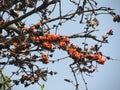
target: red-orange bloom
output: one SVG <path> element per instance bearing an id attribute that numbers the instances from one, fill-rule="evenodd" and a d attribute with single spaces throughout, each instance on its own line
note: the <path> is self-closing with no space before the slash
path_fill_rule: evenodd
<path id="1" fill-rule="evenodd" d="M 66 49 L 69 55 L 72 56 L 73 52 L 73 49 L 69 47 L 66 47 Z"/>
<path id="2" fill-rule="evenodd" d="M 17 42 L 13 42 L 13 44 L 15 47 L 19 44 Z"/>
<path id="3" fill-rule="evenodd" d="M 96 53 L 96 54 L 91 55 L 92 59 L 95 60 L 96 60 L 102 57 L 101 55 Z"/>
<path id="4" fill-rule="evenodd" d="M 100 60 L 99 58 L 97 62 L 100 64 L 104 64 L 106 61 L 106 59 L 100 58 Z"/>
<path id="5" fill-rule="evenodd" d="M 36 37 L 36 41 L 39 41 L 39 37 Z"/>
<path id="6" fill-rule="evenodd" d="M 0 20 L 0 25 L 4 24 L 6 22 L 4 20 Z"/>
<path id="7" fill-rule="evenodd" d="M 24 25 L 23 30 L 28 31 L 29 30 L 27 26 L 25 26 Z"/>
<path id="8" fill-rule="evenodd" d="M 88 53 L 86 53 L 85 57 L 86 55 L 86 58 L 92 59 L 92 55 L 89 51 Z"/>
<path id="9" fill-rule="evenodd" d="M 54 40 L 59 40 L 60 39 L 60 35 L 59 34 L 55 35 L 54 33 Z"/>
<path id="10" fill-rule="evenodd" d="M 62 41 L 60 41 L 59 44 L 60 47 L 63 48 L 67 45 L 66 42 Z"/>
<path id="11" fill-rule="evenodd" d="M 32 35 L 31 40 L 36 41 L 36 37 L 34 35 L 33 37 Z"/>
<path id="12" fill-rule="evenodd" d="M 42 53 L 41 52 L 41 56 L 44 64 L 45 63 L 46 64 L 50 62 L 50 59 L 49 61 L 48 56 Z"/>
<path id="13" fill-rule="evenodd" d="M 32 31 L 36 30 L 35 29 L 35 26 L 31 26 L 30 29 Z"/>
<path id="14" fill-rule="evenodd" d="M 77 52 L 76 53 L 75 51 L 74 56 L 76 59 L 80 59 L 81 58 L 81 54 Z"/>
<path id="15" fill-rule="evenodd" d="M 65 43 L 69 43 L 70 40 L 69 39 L 67 36 L 63 36 L 62 35 L 61 40 L 67 42 Z"/>
<path id="16" fill-rule="evenodd" d="M 39 41 L 43 41 L 47 39 L 46 38 L 45 36 L 39 36 Z"/>
<path id="17" fill-rule="evenodd" d="M 67 45 L 66 50 L 70 56 L 76 59 L 79 59 L 83 58 L 83 54 L 78 52 L 76 49 L 77 48 L 73 48 L 68 46 Z"/>
<path id="18" fill-rule="evenodd" d="M 29 79 L 32 81 L 36 80 L 35 79 L 32 75 Z"/>
<path id="19" fill-rule="evenodd" d="M 50 49 L 52 48 L 52 44 L 48 42 L 44 42 L 43 45 L 45 48 Z"/>
<path id="20" fill-rule="evenodd" d="M 101 59 L 102 57 L 102 56 L 99 52 L 97 55 L 98 59 Z"/>

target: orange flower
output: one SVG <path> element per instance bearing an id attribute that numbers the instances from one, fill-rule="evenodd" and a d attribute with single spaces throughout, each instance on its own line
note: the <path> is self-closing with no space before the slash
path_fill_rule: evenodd
<path id="1" fill-rule="evenodd" d="M 99 56 L 99 58 L 101 57 L 97 54 L 93 54 L 92 56 L 91 54 L 91 58 L 94 60 L 97 60 Z"/>
<path id="2" fill-rule="evenodd" d="M 88 53 L 87 52 L 85 56 L 87 57 L 85 58 L 91 59 L 92 57 L 91 53 L 89 52 Z"/>
<path id="3" fill-rule="evenodd" d="M 76 59 L 81 59 L 83 56 L 83 54 L 78 52 L 75 47 L 74 50 L 72 47 L 68 46 L 67 45 L 66 50 L 70 56 Z"/>
<path id="4" fill-rule="evenodd" d="M 31 40 L 36 41 L 36 37 L 34 35 L 33 37 L 32 35 Z"/>
<path id="5" fill-rule="evenodd" d="M 69 38 L 66 36 L 62 36 L 61 39 L 62 40 L 66 42 L 67 43 L 69 43 Z"/>
<path id="6" fill-rule="evenodd" d="M 29 79 L 32 81 L 36 80 L 35 79 L 32 75 Z"/>
<path id="7" fill-rule="evenodd" d="M 46 64 L 50 62 L 50 59 L 49 61 L 48 56 L 42 53 L 41 52 L 41 56 L 44 64 L 45 63 Z"/>
<path id="8" fill-rule="evenodd" d="M 97 55 L 98 60 L 99 59 L 103 58 L 102 57 L 102 56 L 99 52 Z"/>
<path id="9" fill-rule="evenodd" d="M 64 40 L 66 39 L 66 36 L 62 36 L 61 39 Z"/>
<path id="10" fill-rule="evenodd" d="M 48 34 L 46 36 L 47 40 L 52 42 L 53 40 L 53 39 L 52 35 Z"/>
<path id="11" fill-rule="evenodd" d="M 74 56 L 76 59 L 80 59 L 81 58 L 81 54 L 77 52 L 76 53 L 75 51 Z"/>
<path id="12" fill-rule="evenodd" d="M 0 25 L 4 24 L 6 22 L 4 20 L 0 20 Z"/>
<path id="13" fill-rule="evenodd" d="M 45 39 L 44 36 L 39 36 L 39 41 L 43 41 Z"/>
<path id="14" fill-rule="evenodd" d="M 30 29 L 32 31 L 36 30 L 35 29 L 35 26 L 31 26 Z"/>
<path id="15" fill-rule="evenodd" d="M 15 47 L 19 44 L 17 42 L 13 42 L 13 44 Z"/>
<path id="16" fill-rule="evenodd" d="M 58 34 L 56 35 L 54 35 L 54 39 L 59 39 L 60 37 L 60 35 Z"/>
<path id="17" fill-rule="evenodd" d="M 68 44 L 70 41 L 70 40 L 67 36 L 65 40 Z"/>
<path id="18" fill-rule="evenodd" d="M 62 41 L 60 41 L 59 44 L 60 47 L 63 48 L 66 46 L 66 42 Z"/>
<path id="19" fill-rule="evenodd" d="M 71 57 L 73 53 L 73 49 L 68 46 L 67 45 L 66 50 Z"/>
<path id="20" fill-rule="evenodd" d="M 60 36 L 58 33 L 58 35 L 52 34 L 47 34 L 45 35 L 49 41 L 53 42 L 57 40 L 59 40 Z"/>
<path id="21" fill-rule="evenodd" d="M 72 53 L 72 49 L 69 48 L 67 51 L 70 56 L 72 56 L 73 52 Z"/>
<path id="22" fill-rule="evenodd" d="M 50 49 L 52 48 L 52 44 L 48 42 L 44 42 L 43 45 L 45 48 Z"/>
<path id="23" fill-rule="evenodd" d="M 24 25 L 23 30 L 28 31 L 29 30 L 27 26 L 25 26 Z"/>
<path id="24" fill-rule="evenodd" d="M 39 36 L 39 41 L 42 41 L 42 36 Z"/>
<path id="25" fill-rule="evenodd" d="M 104 64 L 106 61 L 106 59 L 101 58 L 96 61 L 100 64 Z"/>
<path id="26" fill-rule="evenodd" d="M 36 37 L 36 41 L 39 41 L 39 37 Z"/>

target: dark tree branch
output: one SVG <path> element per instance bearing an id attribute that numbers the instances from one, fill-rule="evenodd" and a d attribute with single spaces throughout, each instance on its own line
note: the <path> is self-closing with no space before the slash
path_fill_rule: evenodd
<path id="1" fill-rule="evenodd" d="M 72 38 L 90 38 L 96 41 L 103 43 L 109 43 L 102 40 L 97 39 L 96 36 L 95 36 L 88 34 L 83 35 L 77 34 L 75 34 L 67 37 Z"/>
<path id="2" fill-rule="evenodd" d="M 37 8 L 36 8 L 22 16 L 15 19 L 11 21 L 7 22 L 1 26 L 0 25 L 0 30 L 5 28 L 12 24 L 22 20 L 23 19 L 33 14 L 46 8 L 50 5 L 53 4 L 57 3 L 55 2 L 51 2 L 53 1 L 49 2 L 48 4 L 44 3 L 40 6 Z"/>

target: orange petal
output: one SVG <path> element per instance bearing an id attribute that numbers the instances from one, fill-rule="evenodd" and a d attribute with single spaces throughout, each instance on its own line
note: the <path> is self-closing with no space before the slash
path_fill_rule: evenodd
<path id="1" fill-rule="evenodd" d="M 30 29 L 32 31 L 36 30 L 35 29 L 35 26 L 31 26 Z"/>
<path id="2" fill-rule="evenodd" d="M 16 48 L 17 45 L 17 42 L 13 42 L 13 44 Z"/>
<path id="3" fill-rule="evenodd" d="M 34 77 L 30 77 L 30 80 L 33 81 L 36 79 Z"/>
<path id="4" fill-rule="evenodd" d="M 23 30 L 28 31 L 28 27 L 26 25 L 25 27 L 24 25 Z"/>

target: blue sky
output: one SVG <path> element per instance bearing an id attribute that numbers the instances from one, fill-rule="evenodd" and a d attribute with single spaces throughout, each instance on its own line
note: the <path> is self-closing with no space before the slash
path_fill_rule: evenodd
<path id="1" fill-rule="evenodd" d="M 120 65 L 120 61 L 115 61 L 109 60 L 111 61 L 107 61 L 104 65 L 98 65 L 98 69 L 95 73 L 91 74 L 92 76 L 93 77 L 85 76 L 85 80 L 87 81 L 89 90 L 120 90 L 120 84 L 119 86 L 120 80 L 120 69 L 119 71 Z M 45 86 L 44 90 L 74 90 L 74 86 L 71 84 L 64 81 L 64 78 L 68 78 L 69 79 L 74 80 L 71 71 L 69 67 L 69 65 L 72 61 L 72 59 L 68 59 L 70 58 L 63 60 L 64 61 L 57 62 L 54 64 L 50 64 L 46 66 L 49 70 L 58 71 L 58 74 L 54 76 L 48 76 L 48 81 L 46 82 L 40 81 L 41 84 L 45 84 Z M 101 50 L 105 55 L 108 55 L 112 57 L 113 58 L 119 58 L 120 60 L 120 47 L 119 49 L 120 43 L 120 23 L 115 23 L 111 20 L 114 19 L 110 16 L 106 15 L 101 15 L 103 16 L 98 16 L 98 20 L 100 21 L 100 24 L 98 28 L 100 30 L 98 35 L 101 35 L 105 33 L 110 29 L 113 29 L 114 33 L 114 35 L 113 36 L 109 38 L 109 44 L 104 44 Z M 81 32 L 81 26 L 75 22 L 70 21 L 70 22 L 65 23 L 64 25 L 60 27 L 58 33 L 62 34 L 63 35 L 70 35 L 76 33 Z M 120 4 L 120 0 L 95 0 L 98 1 L 98 6 L 109 6 L 112 8 L 116 9 L 115 12 L 120 15 L 120 7 L 119 9 Z M 37 85 L 33 85 L 29 87 L 25 88 L 23 87 L 25 86 L 21 85 L 13 88 L 13 90 L 34 90 L 40 90 L 40 87 Z M 65 52 L 61 50 L 56 50 L 56 52 L 54 58 L 54 59 L 57 58 L 68 55 Z M 78 75 L 78 79 L 80 83 L 80 90 L 85 90 L 85 87 L 80 75 Z M 67 5 L 67 0 L 64 0 L 63 2 L 64 9 L 63 7 L 64 12 L 68 11 L 68 9 L 66 11 L 66 8 L 73 8 L 74 7 L 69 7 L 68 3 Z M 32 17 L 34 18 L 29 18 L 29 19 L 31 22 L 27 21 L 26 23 L 28 24 L 32 22 L 34 22 L 34 23 L 39 21 L 37 17 L 33 16 Z M 81 42 L 84 40 L 79 39 L 75 39 L 71 41 L 77 45 L 81 45 Z M 91 40 L 88 40 L 88 43 L 92 44 L 95 41 Z"/>

